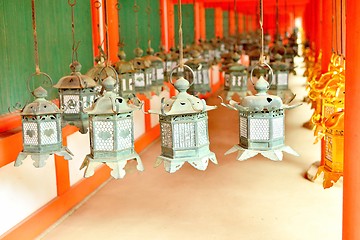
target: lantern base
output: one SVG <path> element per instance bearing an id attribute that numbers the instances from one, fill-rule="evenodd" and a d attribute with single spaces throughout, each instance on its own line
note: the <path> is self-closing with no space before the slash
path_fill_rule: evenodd
<path id="1" fill-rule="evenodd" d="M 323 173 L 323 187 L 324 189 L 332 187 L 333 185 L 339 181 L 339 180 L 343 175 L 343 173 L 341 172 L 334 172 L 330 171 L 323 166 L 320 166 L 318 169 L 315 177 L 314 180 L 318 177 Z"/>
<path id="2" fill-rule="evenodd" d="M 45 162 L 50 156 L 51 155 L 55 154 L 59 156 L 63 156 L 65 160 L 71 160 L 73 155 L 70 150 L 67 147 L 63 146 L 60 151 L 52 152 L 35 153 L 33 152 L 20 152 L 14 164 L 15 167 L 22 165 L 24 159 L 29 155 L 34 162 L 33 164 L 36 168 L 40 168 L 45 166 L 46 162 Z"/>
<path id="3" fill-rule="evenodd" d="M 170 158 L 163 156 L 158 156 L 156 161 L 155 163 L 155 167 L 158 167 L 163 161 L 165 170 L 170 173 L 174 173 L 175 172 L 181 168 L 185 162 L 187 162 L 192 165 L 196 169 L 204 171 L 207 168 L 209 160 L 213 162 L 215 164 L 217 164 L 217 160 L 215 155 L 212 151 L 207 154 L 202 156 L 195 157 L 181 158 Z"/>
<path id="4" fill-rule="evenodd" d="M 260 153 L 260 154 L 269 159 L 275 161 L 281 161 L 283 157 L 283 155 L 282 151 L 283 151 L 296 156 L 300 155 L 291 148 L 292 147 L 286 146 L 282 146 L 278 148 L 275 149 L 265 150 L 245 149 L 238 145 L 235 145 L 224 154 L 227 155 L 237 151 L 239 152 L 237 158 L 237 160 L 243 161 L 255 156 Z"/>
<path id="5" fill-rule="evenodd" d="M 138 171 L 143 171 L 144 169 L 140 156 L 136 153 L 134 153 L 129 155 L 116 158 L 117 157 L 111 158 L 103 158 L 97 159 L 95 158 L 90 154 L 86 156 L 80 168 L 80 170 L 84 168 L 85 168 L 84 176 L 85 178 L 93 176 L 96 168 L 101 164 L 105 164 L 112 169 L 111 174 L 112 177 L 116 179 L 123 178 L 126 174 L 125 166 L 128 162 L 130 160 L 136 160 L 137 164 L 136 168 L 137 168 Z"/>

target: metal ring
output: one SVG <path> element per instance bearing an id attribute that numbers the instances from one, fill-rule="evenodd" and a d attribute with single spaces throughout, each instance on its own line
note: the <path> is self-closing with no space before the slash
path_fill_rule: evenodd
<path id="1" fill-rule="evenodd" d="M 270 71 L 271 79 L 270 77 L 271 81 L 269 83 L 269 88 L 272 83 L 273 79 L 273 71 L 269 64 L 268 64 L 265 62 L 262 63 L 262 65 L 259 61 L 251 70 L 250 75 L 250 80 L 253 85 L 255 85 L 252 79 L 253 75 L 253 72 L 257 65 L 258 66 L 261 68 L 264 68 L 262 67 L 267 66 L 269 69 L 269 73 Z"/>
<path id="2" fill-rule="evenodd" d="M 31 79 L 35 76 L 44 75 L 49 81 L 50 79 L 50 85 L 53 85 L 53 82 L 51 78 L 47 73 L 41 72 L 36 72 L 32 74 L 28 77 L 27 82 L 27 86 L 28 92 L 32 94 L 33 91 L 31 91 L 30 87 L 30 83 L 29 85 Z"/>
<path id="3" fill-rule="evenodd" d="M 101 79 L 100 76 L 104 69 L 109 68 L 115 73 L 116 81 L 116 85 L 120 84 L 119 83 L 118 73 L 116 71 L 112 66 L 108 65 L 106 66 L 105 66 L 100 70 L 98 74 L 98 78 Z"/>
<path id="4" fill-rule="evenodd" d="M 72 7 L 76 5 L 76 0 L 73 0 L 73 3 L 71 3 L 71 0 L 68 0 L 68 4 Z"/>
<path id="5" fill-rule="evenodd" d="M 139 11 L 140 10 L 140 6 L 136 4 L 133 6 L 133 10 L 135 13 Z"/>
<path id="6" fill-rule="evenodd" d="M 169 80 L 172 85 L 174 85 L 173 81 L 172 80 L 172 76 L 175 69 L 180 68 L 180 64 L 179 64 L 173 68 L 170 73 L 170 78 Z M 190 84 L 189 87 L 193 85 L 194 84 L 194 80 L 195 76 L 194 72 L 189 66 L 184 64 L 183 67 L 187 68 L 191 72 L 193 76 L 193 80 Z"/>
<path id="7" fill-rule="evenodd" d="M 102 6 L 101 2 L 99 0 L 95 0 L 97 1 L 94 1 L 94 7 L 98 9 Z"/>
<path id="8" fill-rule="evenodd" d="M 115 4 L 115 7 L 119 12 L 122 8 L 122 4 L 118 2 Z"/>

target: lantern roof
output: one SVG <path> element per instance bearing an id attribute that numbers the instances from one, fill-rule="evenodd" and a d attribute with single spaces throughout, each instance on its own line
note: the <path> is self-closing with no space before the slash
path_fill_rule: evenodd
<path id="1" fill-rule="evenodd" d="M 37 87 L 33 92 L 33 94 L 36 98 L 33 102 L 26 105 L 23 109 L 21 113 L 21 115 L 41 115 L 52 114 L 61 113 L 60 109 L 57 106 L 57 105 L 45 99 L 46 96 L 47 98 L 47 92 L 44 88 L 40 87 Z"/>
<path id="2" fill-rule="evenodd" d="M 152 63 L 161 63 L 162 65 L 163 61 L 160 57 L 152 55 L 147 55 L 143 57 L 146 61 L 150 61 Z"/>
<path id="3" fill-rule="evenodd" d="M 178 95 L 164 101 L 164 98 L 162 101 L 162 106 L 160 111 L 152 110 L 148 112 L 158 114 L 165 115 L 175 115 L 190 114 L 204 112 L 216 109 L 216 106 L 208 106 L 205 101 L 187 93 L 186 91 L 189 89 L 190 85 L 188 81 L 185 78 L 181 77 L 174 84 L 175 88 L 179 91 Z"/>
<path id="4" fill-rule="evenodd" d="M 62 77 L 54 87 L 60 89 L 77 89 L 92 88 L 98 85 L 97 84 L 90 76 L 81 74 L 80 72 L 82 65 L 78 62 L 76 61 L 70 64 L 70 66 L 71 72 L 72 70 L 71 75 Z"/>
<path id="5" fill-rule="evenodd" d="M 282 70 L 283 71 L 290 70 L 290 65 L 288 63 L 281 61 L 282 57 L 281 55 L 277 53 L 274 57 L 275 61 L 275 62 L 270 63 L 272 69 L 276 71 Z"/>
<path id="6" fill-rule="evenodd" d="M 93 105 L 90 107 L 84 110 L 86 113 L 95 115 L 96 114 L 114 114 L 121 113 L 130 112 L 135 110 L 135 108 L 129 106 L 126 100 L 118 95 L 114 92 L 112 91 L 115 89 L 116 81 L 113 77 L 109 76 L 103 80 L 102 84 L 106 91 L 103 96 L 100 97 L 95 100 Z"/>
<path id="7" fill-rule="evenodd" d="M 134 71 L 134 67 L 132 63 L 127 61 L 121 60 L 116 63 L 115 68 L 119 74 L 128 73 L 133 72 Z"/>

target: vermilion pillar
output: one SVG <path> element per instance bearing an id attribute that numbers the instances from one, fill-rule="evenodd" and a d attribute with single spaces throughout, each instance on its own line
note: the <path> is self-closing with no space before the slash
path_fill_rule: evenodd
<path id="1" fill-rule="evenodd" d="M 206 20 L 205 11 L 204 2 L 200 2 L 199 6 L 200 14 L 200 38 L 202 39 L 206 39 Z"/>
<path id="2" fill-rule="evenodd" d="M 238 32 L 240 33 L 244 32 L 243 19 L 243 14 L 239 12 L 237 14 L 238 19 L 237 20 Z"/>
<path id="3" fill-rule="evenodd" d="M 214 11 L 215 11 L 215 36 L 221 38 L 223 38 L 223 11 L 220 7 L 216 7 Z"/>
<path id="4" fill-rule="evenodd" d="M 321 36 L 317 35 L 315 36 L 317 37 L 321 37 L 322 61 L 322 72 L 327 72 L 328 67 L 330 60 L 330 59 L 332 52 L 332 41 L 333 35 L 332 37 L 333 30 L 332 32 L 333 27 L 332 22 L 332 1 L 326 0 L 322 0 L 322 27 L 323 31 L 321 32 Z"/>
<path id="5" fill-rule="evenodd" d="M 200 4 L 199 2 L 195 2 L 194 5 L 194 26 L 195 30 L 194 37 L 194 42 L 197 43 L 201 37 L 201 21 Z"/>
<path id="6" fill-rule="evenodd" d="M 360 20 L 359 18 L 360 4 L 359 0 L 346 0 L 346 7 L 346 85 L 345 104 L 344 155 L 343 205 L 343 240 L 351 240 L 360 239 L 360 159 L 360 136 L 359 132 L 360 112 L 360 102 L 358 97 L 360 90 L 360 83 L 359 79 L 360 73 L 360 47 L 358 40 L 355 36 L 359 36 L 360 32 Z"/>
<path id="7" fill-rule="evenodd" d="M 167 2 L 167 10 L 166 15 L 167 13 L 167 17 L 168 23 L 167 21 L 168 27 L 168 47 L 174 47 L 175 45 L 175 37 L 174 14 L 174 5 L 172 1 L 170 0 L 166 0 Z"/>
<path id="8" fill-rule="evenodd" d="M 108 57 L 112 63 L 114 63 L 118 61 L 117 53 L 118 51 L 119 38 L 118 21 L 118 17 L 117 0 L 106 0 L 106 16 L 108 31 L 108 46 L 109 50 L 108 52 L 109 56 Z"/>
<path id="9" fill-rule="evenodd" d="M 161 33 L 161 44 L 165 49 L 165 51 L 169 51 L 169 40 L 168 17 L 168 7 L 167 5 L 168 1 L 166 0 L 160 0 L 160 15 Z"/>

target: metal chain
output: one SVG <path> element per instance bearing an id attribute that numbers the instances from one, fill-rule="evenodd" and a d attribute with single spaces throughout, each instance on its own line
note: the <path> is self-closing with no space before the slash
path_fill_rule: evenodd
<path id="1" fill-rule="evenodd" d="M 179 31 L 179 63 L 181 70 L 184 66 L 183 59 L 183 41 L 182 24 L 182 13 L 181 0 L 178 0 L 178 13 Z"/>
<path id="2" fill-rule="evenodd" d="M 263 20 L 263 0 L 260 0 L 259 6 L 260 10 L 260 20 L 261 36 L 261 53 L 259 61 L 261 65 L 264 63 L 264 37 Z"/>
<path id="3" fill-rule="evenodd" d="M 37 74 L 41 72 L 39 65 L 39 61 L 38 46 L 37 36 L 36 25 L 36 19 L 35 4 L 35 0 L 32 0 L 32 25 L 33 29 L 34 47 L 34 53 L 35 67 L 35 71 Z"/>
<path id="4" fill-rule="evenodd" d="M 138 4 L 137 6 L 137 1 L 135 0 L 134 1 L 133 11 L 135 12 L 135 23 L 136 39 L 136 46 L 139 47 L 139 38 L 138 23 L 138 13 L 140 8 Z"/>
<path id="5" fill-rule="evenodd" d="M 76 4 L 76 0 L 73 1 L 73 3 L 71 3 L 71 0 L 68 0 L 68 3 L 71 7 L 71 18 L 72 34 L 72 38 L 73 42 L 72 47 L 72 62 L 77 61 L 78 59 L 77 49 L 78 49 L 80 41 L 76 43 L 75 38 L 75 31 L 74 14 L 74 7 Z"/>

